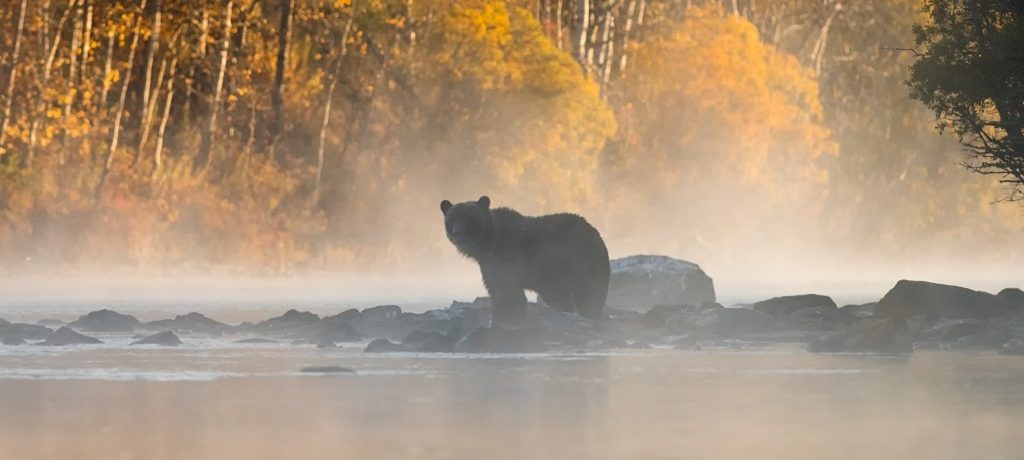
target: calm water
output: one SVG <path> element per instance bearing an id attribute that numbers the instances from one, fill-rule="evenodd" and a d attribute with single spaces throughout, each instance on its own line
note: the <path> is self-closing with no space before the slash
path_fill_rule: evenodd
<path id="1" fill-rule="evenodd" d="M 610 458 L 853 458 L 1024 458 L 1020 434 L 1024 421 L 1024 357 L 958 352 L 920 352 L 905 358 L 852 355 L 818 355 L 787 347 L 745 350 L 651 350 L 606 354 L 510 355 L 489 356 L 369 355 L 354 347 L 327 351 L 296 345 L 240 346 L 224 341 L 192 341 L 177 349 L 126 347 L 127 337 L 104 345 L 59 350 L 30 346 L 0 348 L 0 458 L 194 459 L 199 458 Z M 296 372 L 308 365 L 341 365 L 357 371 L 347 375 L 307 375 Z"/>

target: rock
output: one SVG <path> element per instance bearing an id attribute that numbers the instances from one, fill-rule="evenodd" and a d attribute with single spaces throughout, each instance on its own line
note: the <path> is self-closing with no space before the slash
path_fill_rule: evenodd
<path id="1" fill-rule="evenodd" d="M 753 335 L 778 332 L 778 322 L 770 316 L 755 310 L 744 308 L 723 308 L 708 310 L 692 315 L 671 319 L 665 326 L 666 331 L 676 335 L 681 334 L 728 339 L 738 339 Z"/>
<path id="2" fill-rule="evenodd" d="M 1005 288 L 995 295 L 1006 304 L 1017 311 L 1024 310 L 1024 290 L 1017 288 Z"/>
<path id="3" fill-rule="evenodd" d="M 396 352 L 407 351 L 399 344 L 394 343 L 387 339 L 382 338 L 371 341 L 364 350 L 364 352 L 372 353 L 387 352 Z"/>
<path id="4" fill-rule="evenodd" d="M 262 333 L 273 334 L 278 334 L 302 328 L 306 328 L 316 325 L 320 320 L 319 316 L 310 312 L 300 311 L 294 309 L 290 309 L 281 316 L 268 319 L 254 325 L 248 326 L 244 329 Z"/>
<path id="5" fill-rule="evenodd" d="M 153 321 L 145 324 L 146 327 L 155 330 L 165 330 L 203 334 L 215 335 L 219 335 L 231 329 L 229 325 L 209 318 L 199 313 L 192 312 L 184 315 L 179 315 L 172 319 Z"/>
<path id="6" fill-rule="evenodd" d="M 119 313 L 106 309 L 97 311 L 93 311 L 83 316 L 67 325 L 73 328 L 93 332 L 132 332 L 142 324 L 133 316 Z"/>
<path id="7" fill-rule="evenodd" d="M 66 326 L 64 326 L 49 335 L 43 343 L 43 345 L 52 346 L 60 346 L 80 344 L 98 344 L 103 343 L 101 340 L 81 334 Z"/>
<path id="8" fill-rule="evenodd" d="M 448 335 L 435 332 L 414 331 L 402 340 L 401 347 L 404 349 L 412 349 L 419 352 L 452 352 L 461 337 L 456 331 Z"/>
<path id="9" fill-rule="evenodd" d="M 281 342 L 270 339 L 264 338 L 260 338 L 252 337 L 254 338 L 249 338 L 237 340 L 232 343 L 238 344 L 276 344 Z"/>
<path id="10" fill-rule="evenodd" d="M 804 309 L 818 309 L 822 308 L 835 310 L 837 307 L 833 300 L 826 296 L 814 294 L 807 294 L 803 295 L 798 295 L 778 297 L 754 303 L 753 309 L 772 316 L 782 317 L 790 315 Z"/>
<path id="11" fill-rule="evenodd" d="M 24 340 L 43 340 L 54 331 L 44 326 L 32 324 L 14 323 L 8 323 L 6 324 L 0 324 L 0 337 L 18 337 Z"/>
<path id="12" fill-rule="evenodd" d="M 485 328 L 481 326 L 457 344 L 456 351 L 467 353 L 536 353 L 548 351 L 541 339 L 541 331 L 535 328 L 524 329 Z"/>
<path id="13" fill-rule="evenodd" d="M 0 318 L 0 327 L 9 325 L 12 324 L 8 321 L 2 318 Z"/>
<path id="14" fill-rule="evenodd" d="M 952 319 L 984 319 L 1007 314 L 1011 309 L 1001 298 L 991 294 L 960 287 L 920 281 L 900 280 L 879 302 L 875 309 L 875 316 L 882 318 L 908 318 L 919 315 Z"/>
<path id="15" fill-rule="evenodd" d="M 148 345 L 171 346 L 177 346 L 182 344 L 179 338 L 171 331 L 164 331 L 132 342 L 132 345 Z"/>
<path id="16" fill-rule="evenodd" d="M 686 304 L 697 305 L 707 301 L 714 302 L 716 298 L 712 279 L 696 264 L 689 262 L 664 256 L 648 255 L 635 255 L 610 261 L 611 275 L 607 303 L 610 307 L 640 311 L 645 311 L 656 305 Z"/>
<path id="17" fill-rule="evenodd" d="M 24 339 L 20 336 L 16 335 L 4 335 L 2 341 L 2 345 L 9 346 L 13 346 L 22 345 L 26 343 Z"/>
<path id="18" fill-rule="evenodd" d="M 877 302 L 872 302 L 858 305 L 846 305 L 840 308 L 839 310 L 854 318 L 860 319 L 872 317 L 874 314 L 875 307 L 877 306 Z"/>
<path id="19" fill-rule="evenodd" d="M 813 352 L 861 352 L 891 354 L 901 354 L 913 352 L 913 345 L 911 335 L 906 320 L 899 318 L 868 318 L 856 322 L 847 329 L 810 342 L 807 348 Z"/>
<path id="20" fill-rule="evenodd" d="M 1002 346 L 1001 353 L 1008 355 L 1024 355 L 1024 340 L 1019 339 L 1015 339 L 1006 343 Z"/>
<path id="21" fill-rule="evenodd" d="M 46 318 L 48 319 L 41 319 L 37 321 L 37 325 L 48 326 L 60 326 L 65 324 L 65 321 L 57 319 Z"/>
<path id="22" fill-rule="evenodd" d="M 305 373 L 355 373 L 356 371 L 350 368 L 343 367 L 339 366 L 309 366 L 301 369 L 300 372 Z"/>
<path id="23" fill-rule="evenodd" d="M 328 340 L 327 340 L 322 340 L 315 345 L 319 349 L 334 349 L 339 347 L 332 341 Z"/>
<path id="24" fill-rule="evenodd" d="M 438 332 L 442 334 L 448 334 L 457 329 L 463 328 L 466 321 L 459 313 L 448 310 L 432 310 L 422 313 L 403 313 L 398 306 L 389 305 L 370 308 L 362 311 L 358 318 L 354 319 L 351 324 L 359 336 L 370 338 L 384 338 L 394 341 L 404 340 L 411 333 L 415 331 L 430 332 Z"/>

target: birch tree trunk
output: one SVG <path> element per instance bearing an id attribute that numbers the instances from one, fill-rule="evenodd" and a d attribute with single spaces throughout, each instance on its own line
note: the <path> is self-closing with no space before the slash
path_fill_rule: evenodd
<path id="1" fill-rule="evenodd" d="M 590 25 L 589 21 L 590 17 L 590 0 L 577 0 L 577 6 L 575 14 L 575 28 L 573 38 L 573 56 L 581 66 L 586 75 L 589 71 L 586 60 L 587 48 Z"/>
<path id="2" fill-rule="evenodd" d="M 326 94 L 323 114 L 319 134 L 317 154 L 317 166 L 315 184 L 315 194 L 319 197 L 325 160 L 324 154 L 325 150 L 325 142 L 327 130 L 330 121 L 333 99 L 333 95 L 335 90 L 341 63 L 347 53 L 347 43 L 352 23 L 352 17 L 350 16 L 346 24 L 342 35 L 339 53 L 335 60 Z"/>
<path id="3" fill-rule="evenodd" d="M 294 6 L 294 0 L 280 0 L 280 18 L 278 34 L 278 49 L 275 74 L 271 97 L 272 122 L 270 126 L 268 150 L 273 159 L 275 144 L 283 129 L 283 88 L 287 59 L 287 51 L 290 37 L 292 17 L 292 10 Z"/>
<path id="4" fill-rule="evenodd" d="M 220 108 L 225 76 L 230 48 L 233 0 L 227 0 L 221 40 L 220 59 L 212 103 L 211 103 L 209 120 L 203 130 L 199 154 L 196 166 L 204 170 L 209 167 L 213 160 L 212 149 Z"/>
<path id="5" fill-rule="evenodd" d="M 17 72 L 19 63 L 21 44 L 23 35 L 25 19 L 25 14 L 27 6 L 27 0 L 21 0 L 19 13 L 17 22 L 15 39 L 12 52 L 10 58 L 10 69 L 8 75 L 2 114 L 2 120 L 0 120 L 0 157 L 9 156 L 5 147 L 6 137 L 6 133 L 12 113 L 14 90 L 17 77 Z"/>
<path id="6" fill-rule="evenodd" d="M 172 61 L 170 68 L 169 75 L 166 82 L 165 99 L 163 110 L 157 133 L 156 145 L 154 151 L 154 169 L 151 176 L 151 181 L 157 180 L 162 172 L 163 164 L 163 157 L 162 152 L 167 124 L 170 117 L 174 96 L 174 79 L 175 81 L 178 58 L 175 56 Z"/>
<path id="7" fill-rule="evenodd" d="M 122 119 L 136 53 L 140 36 L 140 29 L 144 9 L 145 11 L 146 0 L 141 0 L 139 13 L 134 22 L 132 38 L 129 48 L 128 57 L 122 82 L 117 106 L 115 110 L 111 139 L 109 145 L 100 178 L 95 191 L 95 199 L 98 204 L 110 172 L 118 145 Z"/>
<path id="8" fill-rule="evenodd" d="M 147 6 L 148 10 L 147 13 L 151 25 L 150 38 L 147 45 L 146 58 L 144 66 L 144 79 L 142 87 L 142 96 L 140 102 L 140 120 L 144 122 L 149 119 L 150 101 L 152 89 L 152 70 L 154 60 L 159 48 L 159 39 L 161 24 L 161 16 L 162 0 L 154 0 Z M 141 128 L 144 132 L 148 132 L 148 125 Z M 160 80 L 158 77 L 156 85 L 160 86 Z M 136 159 L 141 155 L 137 150 L 136 155 Z M 144 138 L 140 143 L 140 148 L 144 140 Z M 167 64 L 165 59 L 162 64 Z"/>
<path id="9" fill-rule="evenodd" d="M 69 0 L 67 7 L 62 14 L 54 33 L 52 43 L 48 35 L 44 37 L 44 41 L 49 45 L 49 49 L 42 73 L 42 80 L 36 95 L 36 99 L 30 117 L 29 141 L 27 151 L 22 163 L 24 167 L 30 168 L 33 162 L 38 135 L 41 113 L 44 109 L 45 99 L 45 93 L 48 87 L 52 69 L 61 40 L 63 27 L 75 6 L 78 0 Z M 48 24 L 49 20 L 44 20 L 44 24 Z"/>

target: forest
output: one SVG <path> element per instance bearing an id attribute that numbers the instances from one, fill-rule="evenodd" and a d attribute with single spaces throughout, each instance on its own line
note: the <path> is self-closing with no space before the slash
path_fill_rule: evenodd
<path id="1" fill-rule="evenodd" d="M 994 203 L 1008 194 L 1003 183 L 960 166 L 965 153 L 953 132 L 939 133 L 932 109 L 910 97 L 907 81 L 914 60 L 914 25 L 928 20 L 922 0 L 0 0 L 0 268 L 9 271 L 116 266 L 129 269 L 236 270 L 273 273 L 408 265 L 451 255 L 436 206 L 443 197 L 463 202 L 487 193 L 496 202 L 532 214 L 567 210 L 584 214 L 604 232 L 614 254 L 652 249 L 707 260 L 730 261 L 753 251 L 772 255 L 799 248 L 807 254 L 841 246 L 837 264 L 850 254 L 927 259 L 948 250 L 976 250 L 1004 262 L 1024 255 L 1012 242 L 1024 228 L 1024 213 L 1018 203 Z"/>

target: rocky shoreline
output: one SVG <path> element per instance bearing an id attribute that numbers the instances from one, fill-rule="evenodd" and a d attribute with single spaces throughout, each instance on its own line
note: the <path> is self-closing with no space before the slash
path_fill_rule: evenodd
<path id="1" fill-rule="evenodd" d="M 397 305 L 384 305 L 361 309 L 349 309 L 327 317 L 293 309 L 265 321 L 228 325 L 195 312 L 157 321 L 143 322 L 134 317 L 107 309 L 94 311 L 62 326 L 49 319 L 43 324 L 11 323 L 0 318 L 0 341 L 5 346 L 60 346 L 102 342 L 89 334 L 130 334 L 135 339 L 131 345 L 176 346 L 195 338 L 214 337 L 237 338 L 236 343 L 287 343 L 328 348 L 356 344 L 369 352 L 465 353 L 575 351 L 598 351 L 626 348 L 671 347 L 689 349 L 711 346 L 749 346 L 780 343 L 804 343 L 809 351 L 902 354 L 918 349 L 966 349 L 999 351 L 1009 354 L 1024 354 L 1024 291 L 1010 287 L 994 294 L 930 282 L 901 280 L 878 302 L 840 307 L 827 295 L 807 294 L 770 298 L 747 306 L 727 308 L 715 302 L 712 281 L 697 265 L 660 256 L 633 256 L 614 273 L 606 320 L 590 320 L 531 303 L 521 329 L 510 330 L 490 329 L 490 300 L 482 297 L 470 302 L 454 301 L 449 307 L 418 313 L 407 312 Z"/>

